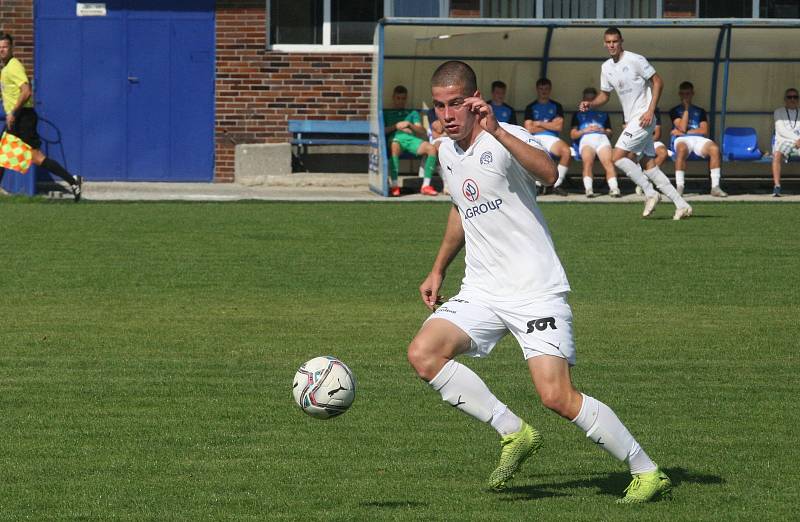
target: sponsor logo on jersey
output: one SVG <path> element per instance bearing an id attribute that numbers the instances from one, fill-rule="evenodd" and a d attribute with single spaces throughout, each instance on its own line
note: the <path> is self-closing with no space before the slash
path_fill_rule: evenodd
<path id="1" fill-rule="evenodd" d="M 502 203 L 502 199 L 498 198 L 498 199 L 470 207 L 463 210 L 464 215 L 467 220 L 472 218 L 492 211 L 499 210 Z"/>
<path id="2" fill-rule="evenodd" d="M 491 163 L 492 163 L 493 159 L 492 155 L 490 151 L 487 151 L 480 155 L 480 164 L 483 165 L 487 165 Z"/>
<path id="3" fill-rule="evenodd" d="M 529 321 L 527 324 L 528 329 L 526 333 L 530 334 L 535 330 L 539 331 L 543 331 L 549 327 L 550 328 L 556 330 L 555 319 L 552 317 L 546 317 L 544 318 L 534 319 Z"/>
<path id="4" fill-rule="evenodd" d="M 477 183 L 473 180 L 468 178 L 463 182 L 462 187 L 462 192 L 465 198 L 469 201 L 473 203 L 477 201 L 480 196 L 480 192 Z M 481 157 L 481 162 L 483 160 Z"/>

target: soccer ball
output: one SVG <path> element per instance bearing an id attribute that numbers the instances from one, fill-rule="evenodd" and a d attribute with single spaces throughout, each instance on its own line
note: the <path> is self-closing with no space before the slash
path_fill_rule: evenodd
<path id="1" fill-rule="evenodd" d="M 311 359 L 302 365 L 295 375 L 293 383 L 293 395 L 296 403 L 306 414 L 319 419 L 327 419 L 344 413 L 351 405 L 355 397 L 356 384 L 354 375 L 346 365 L 336 358 L 331 356 L 323 356 Z"/>

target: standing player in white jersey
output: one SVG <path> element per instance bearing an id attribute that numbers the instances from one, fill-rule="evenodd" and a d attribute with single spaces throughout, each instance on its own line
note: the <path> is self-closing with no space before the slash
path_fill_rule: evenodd
<path id="1" fill-rule="evenodd" d="M 615 165 L 643 189 L 646 199 L 643 218 L 652 214 L 660 198 L 653 186 L 672 200 L 676 207 L 673 219 L 678 220 L 690 217 L 693 209 L 679 194 L 654 161 L 655 152 L 653 143 L 654 115 L 663 87 L 663 82 L 655 70 L 643 56 L 624 50 L 622 46 L 623 41 L 620 30 L 612 26 L 604 32 L 604 44 L 611 57 L 601 67 L 601 92 L 593 101 L 581 101 L 578 109 L 585 111 L 601 106 L 608 102 L 611 90 L 616 90 L 622 105 L 626 126 L 616 144 L 612 156 Z M 638 157 L 647 156 L 645 171 L 627 156 L 632 153 Z"/>
<path id="2" fill-rule="evenodd" d="M 522 127 L 497 122 L 490 106 L 480 96 L 474 71 L 464 62 L 452 61 L 441 64 L 431 79 L 435 111 L 447 134 L 439 148 L 439 163 L 451 189 L 452 203 L 443 240 L 430 273 L 419 287 L 423 302 L 433 312 L 408 347 L 408 359 L 418 374 L 440 393 L 443 400 L 478 420 L 489 423 L 500 435 L 502 449 L 499 464 L 489 477 L 489 488 L 501 491 L 527 458 L 542 446 L 542 436 L 496 398 L 477 374 L 455 360 L 456 355 L 487 356 L 502 337 L 511 332 L 521 347 L 535 387 L 545 407 L 572 421 L 594 442 L 629 466 L 634 478 L 621 501 L 625 503 L 645 502 L 671 496 L 671 483 L 607 405 L 574 389 L 569 372 L 576 358 L 572 332 L 572 313 L 566 297 L 570 287 L 536 199 L 536 182 L 551 186 L 558 178 L 557 170 L 543 146 Z M 447 269 L 462 247 L 466 247 L 466 271 L 459 294 L 440 306 L 439 291 Z"/>

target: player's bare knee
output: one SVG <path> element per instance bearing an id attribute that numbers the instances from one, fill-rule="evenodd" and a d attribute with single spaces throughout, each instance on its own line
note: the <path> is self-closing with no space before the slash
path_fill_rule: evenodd
<path id="1" fill-rule="evenodd" d="M 432 380 L 441 368 L 443 358 L 437 354 L 437 347 L 432 344 L 426 337 L 416 336 L 408 346 L 407 355 L 409 362 L 416 372 L 418 376 L 427 381 Z"/>
<path id="2" fill-rule="evenodd" d="M 569 415 L 570 405 L 570 394 L 556 387 L 543 390 L 540 390 L 540 398 L 543 406 L 562 416 L 566 417 Z"/>

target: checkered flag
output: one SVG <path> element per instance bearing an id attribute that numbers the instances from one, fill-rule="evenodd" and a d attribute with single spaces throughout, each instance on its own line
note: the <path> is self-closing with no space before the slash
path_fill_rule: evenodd
<path id="1" fill-rule="evenodd" d="M 25 174 L 29 169 L 32 163 L 32 150 L 30 146 L 17 137 L 4 131 L 0 139 L 0 167 L 16 171 Z"/>

